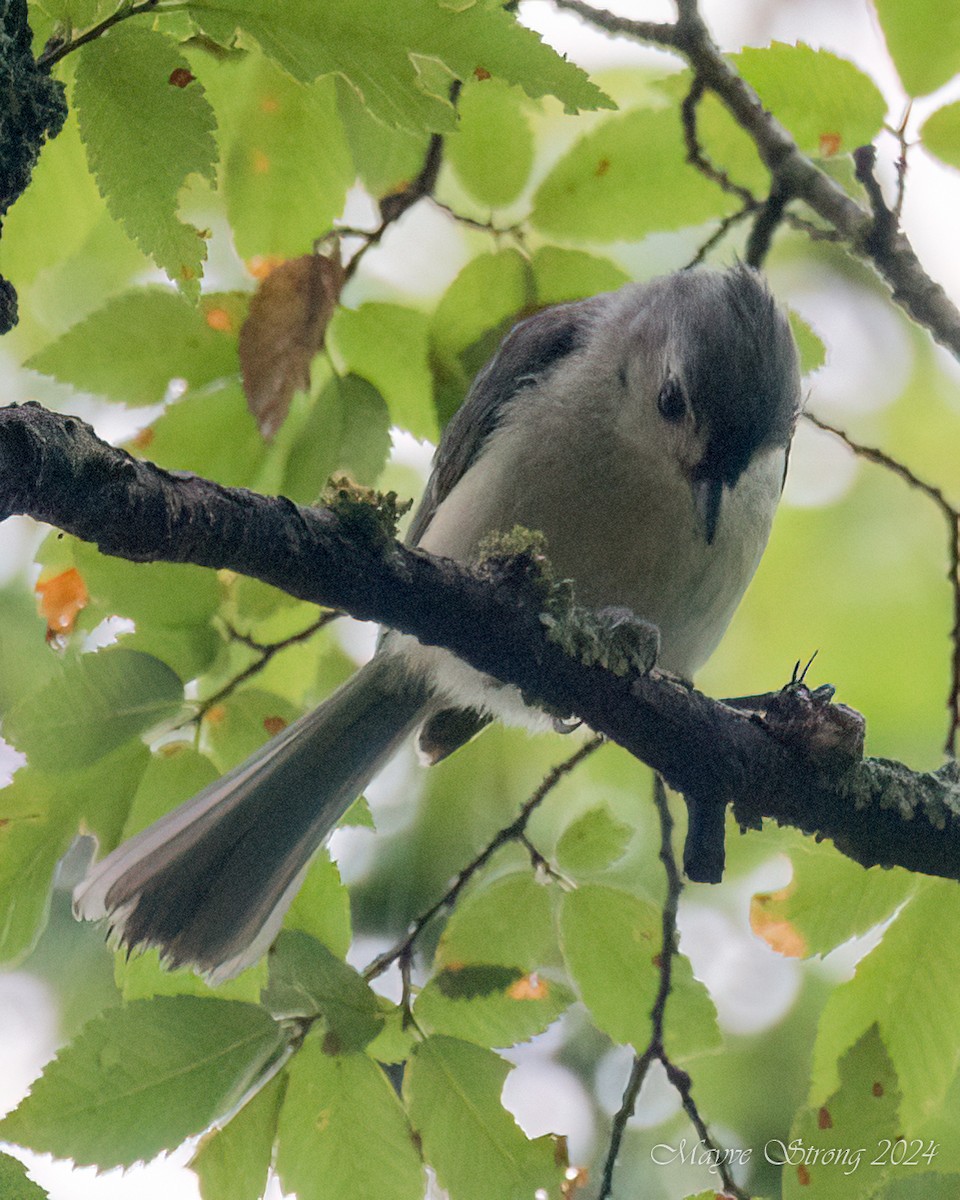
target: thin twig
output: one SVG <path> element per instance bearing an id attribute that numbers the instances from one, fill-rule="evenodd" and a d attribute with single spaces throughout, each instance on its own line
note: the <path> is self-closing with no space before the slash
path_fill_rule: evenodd
<path id="1" fill-rule="evenodd" d="M 201 702 L 194 719 L 201 718 L 213 707 L 235 691 L 238 687 L 264 669 L 273 657 L 282 650 L 305 641 L 334 620 L 344 615 L 336 611 L 324 612 L 315 622 L 303 630 L 277 642 L 263 644 L 231 628 L 230 633 L 232 638 L 256 652 L 260 656 L 215 693 Z"/>
<path id="2" fill-rule="evenodd" d="M 706 90 L 706 86 L 701 76 L 695 73 L 688 91 L 681 104 L 680 112 L 688 163 L 693 166 L 709 180 L 715 183 L 724 191 L 739 198 L 745 210 L 754 211 L 760 208 L 760 203 L 749 189 L 738 184 L 723 170 L 715 165 L 708 157 L 700 144 L 697 126 L 697 108 Z"/>
<path id="3" fill-rule="evenodd" d="M 913 102 L 910 98 L 905 107 L 902 119 L 896 128 L 889 129 L 898 142 L 899 154 L 895 164 L 897 173 L 897 193 L 893 211 L 896 222 L 900 223 L 905 197 L 906 181 L 908 169 L 908 154 L 910 147 L 906 132 L 912 113 Z"/>
<path id="4" fill-rule="evenodd" d="M 64 42 L 52 39 L 38 58 L 37 63 L 40 68 L 48 69 L 68 54 L 97 39 L 115 25 L 126 19 L 158 8 L 161 0 L 142 0 L 138 3 L 131 3 L 127 0 L 116 11 L 76 37 Z"/>
<path id="5" fill-rule="evenodd" d="M 680 1097 L 682 1105 L 704 1146 L 713 1157 L 726 1193 L 747 1200 L 747 1194 L 736 1185 L 722 1151 L 713 1140 L 692 1096 L 692 1082 L 688 1074 L 672 1062 L 664 1048 L 664 1032 L 667 1006 L 671 992 L 673 960 L 677 952 L 677 913 L 683 885 L 673 848 L 672 838 L 674 826 L 664 783 L 659 775 L 654 776 L 654 800 L 660 822 L 660 844 L 659 857 L 664 866 L 667 888 L 662 911 L 662 929 L 658 991 L 650 1014 L 651 1034 L 646 1047 L 635 1057 L 620 1107 L 613 1121 L 609 1146 L 605 1160 L 598 1200 L 607 1200 L 612 1194 L 613 1174 L 627 1124 L 634 1111 L 637 1099 L 651 1064 L 658 1060 Z"/>
<path id="6" fill-rule="evenodd" d="M 686 270 L 703 262 L 708 254 L 726 235 L 731 228 L 749 216 L 753 210 L 752 207 L 745 206 L 724 218 L 720 222 L 717 229 L 703 242 L 691 260 L 685 266 Z"/>
<path id="7" fill-rule="evenodd" d="M 940 488 L 923 480 L 904 464 L 878 449 L 855 441 L 844 431 L 824 421 L 807 411 L 804 417 L 816 427 L 838 438 L 857 456 L 887 469 L 932 501 L 944 517 L 948 530 L 948 547 L 949 567 L 947 576 L 953 599 L 953 623 L 951 631 L 951 680 L 948 698 L 949 723 L 944 752 L 955 757 L 960 729 L 960 510 L 951 503 Z"/>
<path id="8" fill-rule="evenodd" d="M 363 972 L 364 978 L 370 980 L 380 975 L 396 961 L 409 957 L 416 941 L 438 913 L 453 906 L 465 886 L 499 849 L 512 842 L 522 841 L 530 852 L 533 848 L 525 836 L 527 825 L 534 812 L 558 783 L 605 741 L 600 735 L 594 735 L 575 752 L 552 769 L 524 804 L 515 820 L 499 830 L 476 857 L 460 871 L 444 894 L 412 923 L 408 931 L 395 945 L 372 961 Z"/>

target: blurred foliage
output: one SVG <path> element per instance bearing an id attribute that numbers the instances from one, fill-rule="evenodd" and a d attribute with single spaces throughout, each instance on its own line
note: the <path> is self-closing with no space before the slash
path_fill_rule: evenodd
<path id="1" fill-rule="evenodd" d="M 526 832 L 553 872 L 536 871 L 518 843 L 502 848 L 420 935 L 404 1005 L 383 998 L 358 972 L 432 906 L 577 741 L 493 728 L 426 776 L 402 758 L 373 791 L 374 832 L 362 807 L 347 815 L 346 886 L 326 850 L 313 863 L 272 957 L 219 988 L 160 966 L 155 953 L 116 961 L 96 930 L 72 923 L 66 893 L 82 866 L 76 833 L 94 834 L 102 853 L 197 791 L 340 683 L 353 667 L 335 623 L 309 635 L 317 610 L 254 581 L 182 566 L 124 563 L 55 532 L 39 547 L 43 616 L 21 571 L 0 592 L 0 711 L 5 739 L 28 758 L 0 794 L 0 951 L 56 989 L 65 1047 L 0 1133 L 22 1145 L 106 1167 L 148 1157 L 208 1128 L 193 1161 L 204 1200 L 259 1200 L 271 1171 L 296 1195 L 419 1200 L 425 1161 L 453 1199 L 578 1195 L 559 1139 L 527 1136 L 500 1102 L 511 1061 L 496 1052 L 532 1040 L 589 1093 L 589 1126 L 570 1141 L 595 1186 L 616 1101 L 604 1096 L 596 1067 L 618 1043 L 644 1049 L 657 985 L 664 886 L 648 773 L 616 746 L 603 747 L 553 790 Z M 80 409 L 137 454 L 169 467 L 313 502 L 333 474 L 409 492 L 410 470 L 388 460 L 392 440 L 436 438 L 504 333 L 521 315 L 683 264 L 740 202 L 687 165 L 679 112 L 689 73 L 622 69 L 593 82 L 491 0 L 330 1 L 194 0 L 125 19 L 56 64 L 72 111 L 4 221 L 0 268 L 20 292 L 20 323 L 4 342 L 16 394 Z M 720 1146 L 750 1149 L 741 1176 L 754 1195 L 899 1200 L 955 1195 L 960 1167 L 960 1011 L 956 1001 L 960 903 L 952 884 L 860 867 L 789 829 L 737 835 L 730 828 L 726 885 L 695 894 L 747 939 L 746 898 L 753 891 L 754 953 L 799 959 L 797 997 L 754 1033 L 732 1032 L 702 979 L 737 948 L 682 939 L 664 1033 Z M 819 650 L 811 675 L 868 716 L 868 750 L 926 768 L 940 762 L 947 721 L 951 617 L 946 526 L 930 500 L 885 470 L 848 459 L 825 435 L 804 429 L 794 450 L 794 475 L 762 567 L 699 685 L 716 696 L 769 690 Z M 795 318 L 813 411 L 901 459 L 957 503 L 956 450 L 960 427 L 956 371 L 892 308 L 881 340 L 869 325 L 884 297 L 874 279 L 841 251 L 783 228 L 767 267 L 779 294 L 807 296 Z M 418 201 L 416 249 L 399 259 L 389 228 L 368 247 L 281 429 L 264 440 L 244 400 L 236 342 L 255 287 L 282 259 L 309 254 L 337 223 L 370 230 L 422 173 L 432 136 L 444 136 L 435 200 Z M 775 43 L 730 58 L 805 150 L 853 188 L 848 151 L 878 134 L 886 114 L 876 83 L 837 53 Z M 646 1088 L 617 1169 L 618 1194 L 671 1199 L 717 1194 L 679 1102 L 650 1120 Z M 955 13 L 927 0 L 875 0 L 891 55 L 910 94 L 930 93 L 960 70 Z M 768 175 L 749 138 L 710 95 L 697 110 L 703 147 L 737 184 L 762 192 Z M 852 354 L 832 325 L 831 293 L 844 296 L 890 383 L 882 397 L 837 388 L 833 368 Z M 35 45 L 85 29 L 114 12 L 105 0 L 30 0 Z M 960 167 L 960 109 L 952 103 L 926 119 L 922 140 L 944 165 Z M 0 1194 L 31 1199 L 39 1190 L 0 1155 Z M 712 256 L 728 262 L 744 245 L 737 226 Z M 785 887 L 766 883 L 775 857 L 793 869 Z M 848 1172 L 832 1152 L 863 1147 L 863 1162 Z M 822 955 L 849 963 L 861 937 L 857 972 L 821 966 Z M 688 1147 L 662 1167 L 655 1147 Z"/>

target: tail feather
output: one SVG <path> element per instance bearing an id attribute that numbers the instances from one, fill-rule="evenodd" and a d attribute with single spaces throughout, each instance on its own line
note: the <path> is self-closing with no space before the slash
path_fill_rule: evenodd
<path id="1" fill-rule="evenodd" d="M 107 856 L 75 891 L 74 910 L 81 919 L 108 918 L 121 945 L 157 945 L 169 966 L 193 965 L 216 982 L 228 978 L 257 959 L 273 939 L 314 852 L 355 798 L 390 757 L 421 717 L 430 697 L 426 683 L 409 673 L 397 657 L 377 656 L 323 704 L 277 735 L 244 763 Z"/>

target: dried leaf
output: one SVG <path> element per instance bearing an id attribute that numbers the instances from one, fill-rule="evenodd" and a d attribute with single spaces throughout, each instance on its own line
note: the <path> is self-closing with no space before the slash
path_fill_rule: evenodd
<path id="1" fill-rule="evenodd" d="M 247 403 L 265 439 L 271 437 L 284 421 L 294 392 L 309 385 L 309 364 L 323 344 L 325 331 L 335 308 L 344 280 L 344 271 L 338 255 L 329 257 L 311 254 L 282 263 L 264 278 L 253 298 L 239 337 L 239 354 Z"/>

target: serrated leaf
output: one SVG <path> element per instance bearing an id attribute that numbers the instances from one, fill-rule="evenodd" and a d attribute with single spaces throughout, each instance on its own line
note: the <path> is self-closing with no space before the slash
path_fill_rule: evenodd
<path id="1" fill-rule="evenodd" d="M 820 1105 L 801 1111 L 795 1119 L 786 1144 L 777 1141 L 769 1145 L 772 1161 L 785 1163 L 782 1174 L 784 1200 L 860 1200 L 877 1195 L 877 1190 L 896 1169 L 883 1152 L 883 1141 L 895 1142 L 900 1135 L 898 1108 L 900 1098 L 897 1076 L 876 1026 L 871 1026 L 838 1063 L 840 1087 Z"/>
<path id="2" fill-rule="evenodd" d="M 764 105 L 791 133 L 802 151 L 811 154 L 848 154 L 857 147 L 872 142 L 882 128 L 887 108 L 886 102 L 873 80 L 850 62 L 824 49 L 815 49 L 802 43 L 791 45 L 775 42 L 766 47 L 745 49 L 733 57 L 733 62 L 747 82 L 756 90 Z"/>
<path id="3" fill-rule="evenodd" d="M 404 1077 L 404 1093 L 412 1123 L 420 1138 L 426 1161 L 435 1169 L 439 1183 L 457 1200 L 528 1200 L 540 1191 L 554 1200 L 559 1194 L 562 1171 L 552 1137 L 528 1140 L 499 1100 L 510 1067 L 490 1051 L 453 1038 L 434 1036 L 419 1044 L 409 1062 Z"/>
<path id="4" fill-rule="evenodd" d="M 346 277 L 338 257 L 308 254 L 283 263 L 270 272 L 260 285 L 250 304 L 249 312 L 240 332 L 238 349 L 248 405 L 264 437 L 270 438 L 285 420 L 295 390 L 308 390 L 310 362 L 323 345 L 326 329 L 337 304 Z"/>
<path id="5" fill-rule="evenodd" d="M 261 54 L 250 53 L 226 61 L 207 76 L 209 93 L 217 114 L 222 160 L 222 179 L 227 211 L 237 250 L 245 259 L 255 255 L 302 255 L 342 212 L 347 191 L 354 181 L 354 167 L 337 110 L 335 81 L 327 78 L 305 86 Z"/>
<path id="6" fill-rule="evenodd" d="M 214 136 L 215 118 L 199 81 L 192 78 L 188 63 L 170 38 L 143 25 L 126 21 L 79 50 L 73 97 L 91 168 L 111 211 L 143 250 L 191 295 L 197 296 L 206 248 L 198 229 L 178 220 L 178 194 L 192 172 L 212 180 L 217 154 Z M 193 80 L 185 87 L 173 85 L 171 77 L 184 70 Z"/>
<path id="7" fill-rule="evenodd" d="M 266 53 L 301 82 L 310 82 L 324 74 L 344 75 L 373 114 L 388 124 L 414 130 L 450 130 L 454 124 L 454 109 L 445 95 L 436 94 L 437 85 L 418 72 L 417 64 L 438 63 L 463 81 L 480 69 L 523 87 L 529 96 L 556 95 L 569 111 L 614 105 L 575 65 L 566 61 L 497 4 L 481 0 L 456 11 L 439 0 L 398 0 L 387 6 L 372 5 L 371 0 L 343 0 L 335 5 L 318 5 L 309 0 L 289 0 L 281 6 L 263 4 L 261 0 L 192 0 L 189 10 L 199 25 L 218 37 L 236 25 L 252 35 Z"/>
<path id="8" fill-rule="evenodd" d="M 960 101 L 945 106 L 935 111 L 926 121 L 921 128 L 920 137 L 925 148 L 949 166 L 960 169 Z"/>
<path id="9" fill-rule="evenodd" d="M 598 885 L 583 885 L 563 897 L 560 922 L 561 942 L 568 969 L 598 1028 L 620 1043 L 628 1043 L 641 1053 L 651 1037 L 650 1015 L 659 984 L 662 935 L 662 915 L 654 905 L 629 894 Z M 672 984 L 664 1035 L 670 1056 L 680 1059 L 717 1046 L 720 1040 L 714 1007 L 703 985 L 693 977 L 688 958 L 678 953 L 672 962 Z"/>
<path id="10" fill-rule="evenodd" d="M 361 795 L 352 803 L 338 823 L 338 827 L 347 827 L 376 829 L 376 825 L 368 802 L 365 796 Z"/>
<path id="11" fill-rule="evenodd" d="M 344 958 L 349 950 L 352 938 L 350 899 L 349 892 L 342 883 L 336 865 L 332 862 L 326 849 L 321 849 L 310 865 L 305 878 L 284 919 L 284 929 L 300 931 L 307 934 L 327 947 L 340 958 Z"/>
<path id="12" fill-rule="evenodd" d="M 126 742 L 150 730 L 177 712 L 183 700 L 183 686 L 177 675 L 163 662 L 144 653 L 114 646 L 96 653 L 82 655 L 67 661 L 59 675 L 15 707 L 4 720 L 5 735 L 39 770 L 66 771 L 91 764 Z"/>
<path id="13" fill-rule="evenodd" d="M 429 1032 L 453 1036 L 486 1047 L 506 1047 L 516 1045 L 542 1032 L 566 1010 L 575 999 L 571 990 L 551 977 L 539 972 L 524 973 L 516 968 L 492 965 L 468 964 L 457 969 L 449 968 L 439 973 L 426 983 L 417 997 L 415 1015 L 419 1026 Z"/>
<path id="14" fill-rule="evenodd" d="M 379 1067 L 364 1054 L 330 1055 L 323 1052 L 321 1037 L 309 1036 L 289 1068 L 289 1084 L 280 1116 L 276 1167 L 283 1189 L 303 1200 L 371 1200 L 421 1200 L 424 1192 L 423 1172 L 406 1117 L 393 1089 Z"/>
<path id="15" fill-rule="evenodd" d="M 27 361 L 28 366 L 83 391 L 93 392 L 134 406 L 161 402 L 172 379 L 182 379 L 195 389 L 222 377 L 236 376 L 239 369 L 236 347 L 240 303 L 245 306 L 247 297 L 208 295 L 200 308 L 188 303 L 171 290 L 150 287 L 116 296 Z M 138 347 L 136 355 L 129 353 L 132 344 Z"/>
<path id="16" fill-rule="evenodd" d="M 854 937 L 862 935 L 890 917 L 917 888 L 917 877 L 903 870 L 884 870 L 878 867 L 867 870 L 838 854 L 832 848 L 803 842 L 790 849 L 793 877 L 787 887 L 777 892 L 754 895 L 751 904 L 751 925 L 755 932 L 781 953 L 792 953 L 800 957 L 825 954 Z"/>
<path id="17" fill-rule="evenodd" d="M 432 399 L 432 382 L 427 363 L 429 320 L 425 315 L 412 309 L 388 303 L 369 302 L 354 310 L 339 308 L 329 326 L 328 343 L 338 366 L 369 381 L 386 400 L 392 422 L 421 438 L 436 440 L 437 422 Z"/>
<path id="18" fill-rule="evenodd" d="M 124 949 L 114 954 L 114 980 L 125 1002 L 160 996 L 189 996 L 241 1001 L 256 1004 L 267 981 L 268 973 L 266 960 L 262 959 L 236 976 L 213 987 L 187 967 L 173 971 L 161 965 L 158 949 L 149 949 L 130 956 Z"/>
<path id="19" fill-rule="evenodd" d="M 301 932 L 284 930 L 270 953 L 270 982 L 263 995 L 263 1002 L 277 1018 L 322 1016 L 327 1028 L 326 1051 L 332 1053 L 347 1053 L 361 1049 L 381 1031 L 383 1015 L 376 995 L 360 975 L 321 943 Z"/>
<path id="20" fill-rule="evenodd" d="M 259 1200 L 265 1191 L 277 1130 L 280 1110 L 285 1094 L 287 1082 L 286 1074 L 281 1073 L 263 1087 L 223 1128 L 212 1131 L 203 1138 L 188 1166 L 197 1174 L 202 1200 Z"/>
<path id="21" fill-rule="evenodd" d="M 854 978 L 838 986 L 831 994 L 821 1018 L 814 1047 L 811 1098 L 817 1104 L 838 1086 L 837 1061 L 875 1023 L 898 1076 L 903 1098 L 899 1116 L 907 1129 L 912 1129 L 937 1112 L 960 1065 L 960 996 L 952 984 L 960 970 L 960 901 L 953 886 L 940 881 L 924 880 L 891 924 L 879 945 L 858 963 Z M 930 954 L 930 931 L 936 929 L 936 954 Z M 922 1019 L 902 1020 L 905 1012 L 922 1014 Z"/>
<path id="22" fill-rule="evenodd" d="M 282 1049 L 285 1035 L 259 1006 L 183 996 L 137 1001 L 125 1007 L 110 1009 L 86 1025 L 79 1035 L 50 1062 L 23 1102 L 0 1123 L 1 1136 L 36 1151 L 106 1168 L 149 1159 L 200 1132 L 236 1104 Z"/>
<path id="23" fill-rule="evenodd" d="M 801 374 L 808 375 L 822 367 L 826 361 L 826 348 L 823 342 L 810 326 L 797 313 L 790 311 L 788 316 L 792 332 L 799 351 Z"/>
<path id="24" fill-rule="evenodd" d="M 642 109 L 608 119 L 585 136 L 554 166 L 537 190 L 530 219 L 538 230 L 553 236 L 589 239 L 600 243 L 639 238 L 655 230 L 674 230 L 727 214 L 736 203 L 687 164 L 679 115 L 675 107 L 656 111 Z"/>
<path id="25" fill-rule="evenodd" d="M 5 1200 L 47 1200 L 47 1192 L 27 1176 L 26 1168 L 20 1161 L 5 1153 L 0 1153 L 0 1195 Z"/>
<path id="26" fill-rule="evenodd" d="M 489 208 L 501 208 L 517 199 L 527 182 L 533 165 L 534 141 L 523 102 L 517 90 L 493 78 L 465 83 L 458 100 L 458 120 L 456 133 L 445 140 L 444 159 L 450 163 L 460 182 L 478 203 Z"/>
<path id="27" fill-rule="evenodd" d="M 101 839 L 102 844 L 115 845 L 129 801 L 149 761 L 149 751 L 139 743 L 129 744 L 84 770 L 48 775 L 31 766 L 18 770 L 11 784 L 0 790 L 0 962 L 16 963 L 32 949 L 47 922 L 56 865 L 73 841 L 81 821 Z"/>
<path id="28" fill-rule="evenodd" d="M 630 826 L 615 819 L 606 807 L 598 807 L 588 811 L 567 826 L 557 844 L 556 859 L 561 871 L 575 875 L 600 871 L 613 863 L 624 854 L 634 831 Z"/>
<path id="29" fill-rule="evenodd" d="M 954 5 L 945 5 L 935 0 L 874 0 L 889 51 L 906 90 L 913 96 L 924 95 L 937 89 L 960 70 L 960 11 Z"/>

